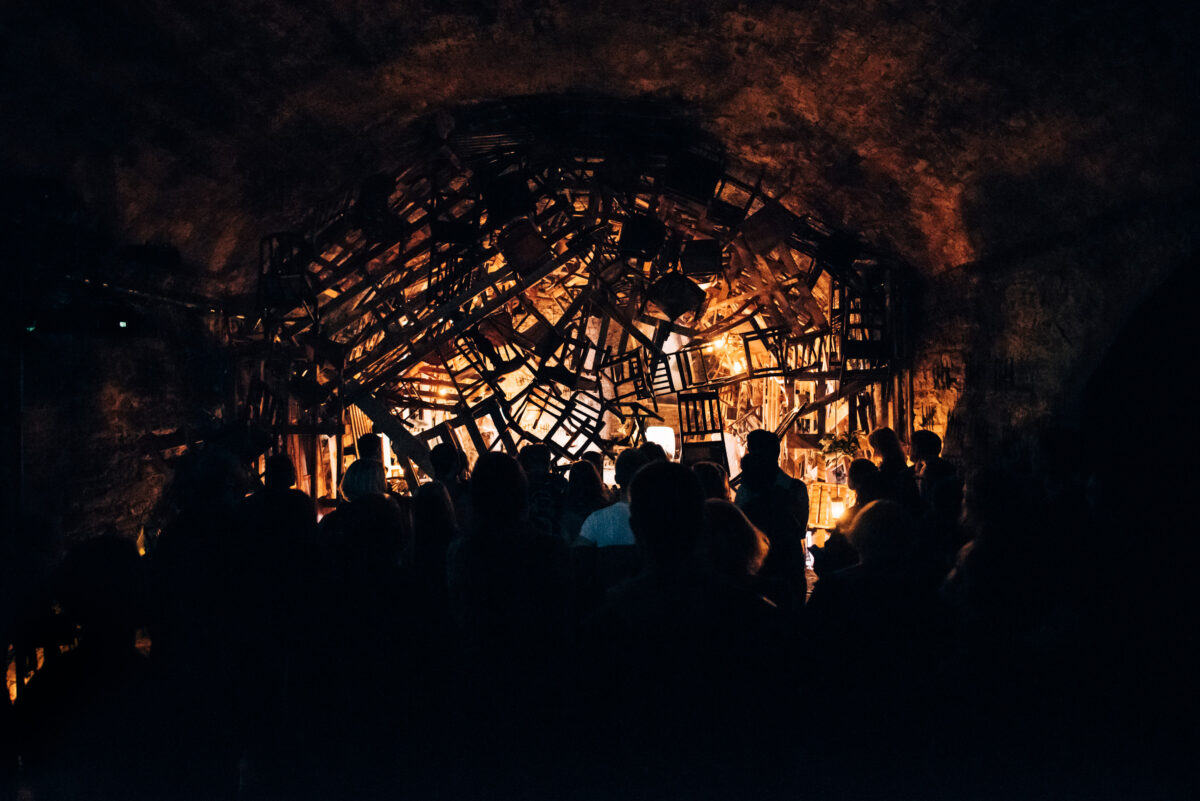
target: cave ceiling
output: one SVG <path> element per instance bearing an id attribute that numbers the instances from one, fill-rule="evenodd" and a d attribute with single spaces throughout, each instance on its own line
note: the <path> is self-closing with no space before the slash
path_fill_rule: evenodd
<path id="1" fill-rule="evenodd" d="M 1195 114 L 1195 69 L 1187 52 L 1195 32 L 1195 12 L 1128 4 L 1077 5 L 1040 2 L 808 3 L 574 2 L 257 2 L 201 4 L 149 0 L 135 3 L 9 3 L 4 13 L 1 149 L 7 174 L 52 179 L 77 196 L 99 226 L 123 242 L 172 244 L 183 258 L 169 270 L 134 277 L 143 286 L 226 296 L 249 292 L 263 236 L 292 226 L 317 206 L 374 173 L 393 171 L 414 123 L 441 111 L 508 96 L 573 92 L 620 98 L 656 98 L 686 108 L 737 162 L 761 174 L 764 189 L 797 214 L 810 213 L 888 249 L 925 272 L 935 273 L 1112 212 L 1126 202 L 1159 202 L 1190 193 L 1196 179 L 1190 126 Z"/>

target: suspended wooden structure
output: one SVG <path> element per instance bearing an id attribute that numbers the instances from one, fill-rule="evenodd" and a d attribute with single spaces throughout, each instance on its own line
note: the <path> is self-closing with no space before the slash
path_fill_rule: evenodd
<path id="1" fill-rule="evenodd" d="M 641 440 L 648 421 L 677 426 L 686 460 L 714 454 L 713 440 L 738 442 L 752 428 L 774 428 L 791 448 L 814 446 L 825 432 L 892 422 L 903 429 L 907 348 L 903 265 L 846 232 L 786 209 L 690 123 L 649 102 L 528 99 L 487 104 L 416 126 L 394 172 L 373 176 L 292 231 L 267 237 L 261 250 L 258 328 L 268 354 L 241 386 L 245 417 L 272 430 L 336 436 L 340 454 L 366 424 L 387 435 L 410 482 L 427 469 L 427 447 L 446 438 L 471 453 L 545 441 L 561 461 L 595 448 L 608 453 Z"/>

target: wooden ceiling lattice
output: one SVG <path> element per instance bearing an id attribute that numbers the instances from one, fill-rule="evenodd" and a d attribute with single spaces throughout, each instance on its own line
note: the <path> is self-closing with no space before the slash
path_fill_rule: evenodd
<path id="1" fill-rule="evenodd" d="M 373 176 L 293 232 L 268 238 L 260 253 L 261 334 L 273 348 L 295 355 L 292 374 L 261 378 L 268 395 L 298 399 L 296 369 L 304 370 L 310 385 L 290 413 L 328 422 L 355 404 L 417 457 L 432 434 L 416 418 L 439 412 L 478 444 L 480 419 L 496 427 L 485 447 L 508 447 L 547 435 L 558 455 L 568 459 L 591 447 L 610 448 L 604 422 L 654 414 L 662 397 L 682 391 L 711 391 L 758 378 L 821 382 L 817 397 L 882 380 L 903 356 L 903 336 L 897 320 L 897 262 L 814 218 L 794 215 L 725 161 L 720 148 L 652 103 L 616 103 L 603 109 L 517 100 L 431 121 L 394 174 Z"/>

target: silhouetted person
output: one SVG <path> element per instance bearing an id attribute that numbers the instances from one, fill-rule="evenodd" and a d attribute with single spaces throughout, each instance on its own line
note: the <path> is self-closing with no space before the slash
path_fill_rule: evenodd
<path id="1" fill-rule="evenodd" d="M 1031 497 L 1031 483 L 1005 470 L 990 468 L 973 472 L 965 483 L 963 505 L 963 526 L 970 541 L 961 549 L 955 568 L 947 578 L 943 594 L 952 607 L 964 635 L 986 661 L 988 652 L 1001 652 L 1013 649 L 1048 606 L 1055 572 L 1062 570 L 1057 560 L 1046 558 L 1037 508 Z"/>
<path id="2" fill-rule="evenodd" d="M 456 521 L 455 510 L 446 487 L 441 481 L 433 481 L 419 487 L 413 499 L 413 518 L 414 538 L 408 563 L 432 597 L 440 597 L 439 603 L 445 603 L 446 592 L 445 585 L 446 554 L 449 546 L 461 533 Z"/>
<path id="3" fill-rule="evenodd" d="M 699 481 L 689 467 L 669 462 L 654 462 L 637 471 L 630 488 L 630 522 L 645 560 L 642 574 L 610 590 L 608 600 L 589 629 L 590 650 L 585 661 L 598 719 L 592 735 L 600 741 L 592 745 L 603 758 L 622 764 L 626 760 L 670 773 L 686 764 L 702 770 L 708 758 L 721 758 L 725 770 L 752 752 L 761 758 L 773 743 L 773 728 L 764 728 L 772 710 L 792 709 L 781 693 L 777 671 L 789 664 L 789 652 L 781 640 L 779 612 L 759 597 L 723 583 L 702 568 L 696 549 L 705 525 L 705 501 Z"/>
<path id="4" fill-rule="evenodd" d="M 737 491 L 734 502 L 743 509 L 755 497 L 771 493 L 773 487 L 782 490 L 792 506 L 792 513 L 803 525 L 807 525 L 809 510 L 807 488 L 803 481 L 790 476 L 779 467 L 778 462 L 781 450 L 779 437 L 772 432 L 762 429 L 749 432 L 746 439 L 746 453 L 743 459 L 750 458 L 754 472 L 749 483 L 744 478 Z"/>
<path id="5" fill-rule="evenodd" d="M 891 428 L 883 427 L 872 431 L 868 438 L 868 442 L 878 462 L 881 497 L 898 503 L 912 516 L 919 516 L 922 511 L 921 499 L 912 468 L 908 466 L 904 449 L 896 433 Z"/>
<path id="6" fill-rule="evenodd" d="M 228 657 L 236 651 L 236 629 L 229 624 L 238 617 L 239 573 L 236 567 L 240 527 L 239 504 L 249 486 L 244 470 L 230 454 L 210 445 L 181 457 L 169 494 L 179 512 L 155 541 L 151 561 L 156 625 L 152 628 L 153 658 L 169 690 L 162 706 L 163 717 L 173 722 L 177 747 L 164 755 L 166 772 L 198 799 L 226 794 L 235 783 L 239 743 L 234 738 L 236 661 Z"/>
<path id="7" fill-rule="evenodd" d="M 579 458 L 596 468 L 596 475 L 600 476 L 600 483 L 604 485 L 605 499 L 606 504 L 611 504 L 616 494 L 613 490 L 604 483 L 604 454 L 599 451 L 589 451 Z"/>
<path id="8" fill-rule="evenodd" d="M 310 745 L 318 751 L 312 757 L 319 774 L 352 789 L 372 780 L 376 772 L 387 768 L 397 749 L 402 721 L 408 717 L 409 692 L 413 686 L 413 633 L 428 612 L 414 607 L 414 598 L 421 596 L 401 566 L 402 555 L 411 550 L 412 527 L 411 510 L 389 494 L 346 492 L 352 500 L 337 509 L 336 537 L 326 541 L 322 559 L 323 579 L 312 588 L 319 593 L 323 618 L 313 636 L 313 651 L 296 702 L 303 703 Z"/>
<path id="9" fill-rule="evenodd" d="M 575 544 L 584 523 L 592 513 L 607 506 L 607 496 L 600 476 L 591 463 L 582 460 L 571 465 L 568 471 L 568 481 L 562 517 L 561 532 L 564 539 L 568 544 Z"/>
<path id="10" fill-rule="evenodd" d="M 646 558 L 647 574 L 658 581 L 670 582 L 686 575 L 695 565 L 696 545 L 703 526 L 703 493 L 695 474 L 687 467 L 669 462 L 652 462 L 638 471 L 630 485 L 630 525 Z"/>
<path id="11" fill-rule="evenodd" d="M 635 542 L 633 532 L 629 524 L 629 509 L 628 494 L 630 484 L 634 476 L 646 463 L 645 457 L 639 450 L 630 448 L 623 451 L 618 455 L 615 466 L 615 477 L 621 494 L 614 503 L 591 514 L 584 522 L 580 531 L 580 538 L 601 547 L 616 546 L 632 546 Z"/>
<path id="12" fill-rule="evenodd" d="M 1127 660 L 1112 660 L 1110 649 L 1117 642 L 1134 646 L 1130 635 L 1120 636 L 1121 616 L 1129 607 L 1128 578 L 1107 581 L 1110 591 L 1091 598 L 1085 589 L 1071 581 L 1071 564 L 1063 562 L 1056 540 L 1066 532 L 1046 523 L 1046 514 L 1037 495 L 1037 482 L 1025 474 L 989 467 L 969 474 L 963 491 L 963 533 L 969 537 L 941 590 L 954 629 L 953 650 L 947 655 L 947 674 L 971 678 L 958 689 L 954 703 L 965 720 L 988 720 L 977 736 L 987 748 L 1002 748 L 1015 741 L 1047 737 L 1054 723 L 1062 724 L 1064 708 L 1077 717 L 1081 707 L 1071 708 L 1071 701 L 1103 712 L 1094 719 L 1098 722 L 1122 704 L 1127 682 L 1121 681 L 1090 698 L 1103 684 L 1106 673 Z M 1100 573 L 1124 572 L 1109 551 L 1097 562 Z M 1146 675 L 1140 654 L 1132 659 L 1135 690 Z M 1087 525 L 1093 536 L 1105 537 L 1099 526 Z M 1121 595 L 1110 599 L 1119 581 Z M 1123 753 L 1126 731 L 1119 734 Z M 1145 714 L 1139 709 L 1129 723 Z M 1078 559 L 1085 554 L 1075 551 L 1071 558 Z M 1074 618 L 1067 610 L 1077 604 Z"/>
<path id="13" fill-rule="evenodd" d="M 380 461 L 360 458 L 351 463 L 342 477 L 339 489 L 342 502 L 337 508 L 324 515 L 320 522 L 319 527 L 324 546 L 336 541 L 344 535 L 342 531 L 345 507 L 364 497 L 388 494 L 385 469 Z"/>
<path id="14" fill-rule="evenodd" d="M 766 532 L 771 544 L 770 554 L 758 576 L 763 594 L 785 610 L 796 612 L 802 609 L 807 596 L 806 551 L 805 545 L 808 517 L 808 503 L 807 488 L 802 481 L 792 478 L 778 467 L 779 440 L 771 431 L 757 430 L 747 436 L 747 450 L 741 461 L 742 475 L 737 495 L 738 505 L 756 526 Z"/>
<path id="15" fill-rule="evenodd" d="M 45 665 L 23 689 L 16 708 L 22 756 L 36 798 L 89 799 L 155 798 L 164 791 L 153 782 L 156 752 L 145 753 L 147 742 L 153 748 L 161 735 L 150 727 L 158 706 L 150 692 L 146 660 L 135 648 L 135 630 L 144 617 L 143 577 L 136 547 L 129 541 L 111 533 L 82 543 L 74 548 L 60 569 L 58 599 L 66 619 L 79 626 L 78 648 L 53 660 L 47 657 Z"/>
<path id="16" fill-rule="evenodd" d="M 312 673 L 306 678 L 313 692 L 332 683 L 324 714 L 316 716 L 323 727 L 337 731 L 352 724 L 355 713 L 388 707 L 393 695 L 386 692 L 387 670 L 401 650 L 397 616 L 406 601 L 401 586 L 400 558 L 411 539 L 411 509 L 401 507 L 398 499 L 387 493 L 383 464 L 369 459 L 358 459 L 349 466 L 340 485 L 344 502 L 323 518 L 319 526 L 321 577 L 314 588 L 322 594 L 317 607 L 320 615 L 309 664 Z M 357 740 L 344 730 L 330 758 L 341 759 Z M 348 681 L 335 671 L 342 659 L 357 666 L 354 680 Z M 343 655 L 336 663 L 319 655 L 336 651 Z M 368 695 L 381 693 L 373 707 Z"/>
<path id="17" fill-rule="evenodd" d="M 283 573 L 305 569 L 292 563 L 292 557 L 301 555 L 314 545 L 316 519 L 315 503 L 305 492 L 293 488 L 296 482 L 296 473 L 290 458 L 283 452 L 267 458 L 263 488 L 242 501 L 240 510 L 244 527 L 241 544 L 244 558 L 253 561 L 253 569 L 256 573 L 278 565 Z"/>
<path id="18" fill-rule="evenodd" d="M 525 474 L 528 484 L 527 516 L 530 525 L 542 533 L 552 536 L 561 537 L 561 525 L 567 487 L 567 482 L 560 476 L 552 472 L 552 455 L 549 447 L 542 443 L 533 443 L 522 448 L 519 455 L 519 462 Z"/>
<path id="19" fill-rule="evenodd" d="M 848 532 L 859 512 L 872 502 L 883 499 L 883 488 L 877 466 L 868 459 L 855 459 L 850 464 L 847 471 L 847 484 L 850 490 L 855 491 L 855 502 L 847 509 L 837 523 L 839 529 Z"/>
<path id="20" fill-rule="evenodd" d="M 651 441 L 647 441 L 638 447 L 639 451 L 645 459 L 646 463 L 661 462 L 669 461 L 665 450 L 660 444 Z"/>
<path id="21" fill-rule="evenodd" d="M 940 456 L 943 441 L 935 432 L 919 429 L 912 434 L 911 450 L 913 473 L 923 505 L 919 518 L 922 546 L 927 552 L 931 561 L 937 561 L 945 571 L 952 567 L 958 551 L 967 541 L 959 522 L 961 516 L 962 484 L 955 467 Z"/>
<path id="22" fill-rule="evenodd" d="M 347 501 L 352 502 L 369 495 L 383 495 L 387 493 L 386 472 L 381 462 L 371 459 L 358 459 L 350 465 L 342 479 L 340 489 L 342 498 Z"/>
<path id="23" fill-rule="evenodd" d="M 717 576 L 733 585 L 749 589 L 752 580 L 760 571 L 769 551 L 770 543 L 765 533 L 753 525 L 741 510 L 729 500 L 709 498 L 705 502 L 705 534 L 703 544 L 706 557 Z"/>
<path id="24" fill-rule="evenodd" d="M 303 642 L 312 629 L 311 586 L 315 573 L 316 511 L 311 497 L 293 488 L 297 477 L 290 458 L 282 452 L 267 458 L 263 488 L 242 501 L 235 563 L 229 568 L 236 577 L 237 615 L 229 624 L 236 635 L 235 647 L 241 658 L 237 677 L 239 716 L 248 737 L 261 741 L 271 737 L 286 700 L 281 692 L 289 673 L 303 657 Z"/>
<path id="25" fill-rule="evenodd" d="M 921 496 L 927 506 L 932 506 L 935 493 L 944 482 L 958 482 L 957 471 L 951 463 L 941 457 L 942 440 L 936 433 L 928 430 L 919 430 L 912 433 L 911 454 L 914 465 L 914 475 Z"/>
<path id="26" fill-rule="evenodd" d="M 850 464 L 847 473 L 848 487 L 855 492 L 855 503 L 846 509 L 829 534 L 824 546 L 814 551 L 814 569 L 818 576 L 824 576 L 858 563 L 859 557 L 847 535 L 860 511 L 869 504 L 881 498 L 881 488 L 878 468 L 868 459 L 855 459 Z"/>
<path id="27" fill-rule="evenodd" d="M 451 544 L 446 560 L 451 612 L 459 635 L 471 697 L 490 690 L 491 699 L 522 718 L 510 722 L 515 728 L 530 723 L 524 714 L 532 715 L 551 700 L 538 694 L 563 676 L 559 665 L 571 610 L 570 561 L 566 543 L 533 527 L 527 517 L 528 481 L 519 463 L 507 454 L 492 452 L 481 455 L 472 472 L 470 485 L 475 527 Z M 521 712 L 512 711 L 512 706 L 525 703 L 531 707 Z"/>
<path id="28" fill-rule="evenodd" d="M 585 461 L 591 464 L 595 467 L 598 474 L 603 474 L 603 469 L 604 457 L 602 452 L 595 450 L 591 450 L 584 453 L 580 456 L 580 460 Z"/>
<path id="29" fill-rule="evenodd" d="M 465 455 L 449 442 L 440 442 L 430 450 L 430 458 L 434 471 L 434 480 L 440 482 L 445 488 L 452 504 L 458 529 L 466 531 L 471 527 L 471 500 L 466 478 L 467 463 Z"/>
<path id="30" fill-rule="evenodd" d="M 357 455 L 357 459 L 364 459 L 378 462 L 383 465 L 384 459 L 383 439 L 380 435 L 373 433 L 368 433 L 359 437 L 356 443 Z"/>
<path id="31" fill-rule="evenodd" d="M 870 747 L 884 753 L 896 746 L 892 727 L 907 725 L 924 705 L 926 685 L 935 663 L 940 626 L 937 602 L 937 582 L 910 560 L 916 537 L 909 515 L 897 504 L 886 499 L 868 503 L 857 516 L 848 534 L 861 559 L 858 564 L 820 577 L 805 610 L 806 629 L 815 649 L 814 658 L 831 677 L 822 696 L 828 734 L 840 749 L 850 740 L 871 733 Z"/>
<path id="32" fill-rule="evenodd" d="M 706 498 L 728 501 L 732 499 L 732 492 L 729 482 L 728 474 L 723 466 L 714 462 L 702 461 L 690 465 L 701 483 Z"/>

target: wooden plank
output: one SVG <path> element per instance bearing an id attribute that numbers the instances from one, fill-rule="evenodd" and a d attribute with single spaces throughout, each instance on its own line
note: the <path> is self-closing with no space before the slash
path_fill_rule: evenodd
<path id="1" fill-rule="evenodd" d="M 406 341 L 412 344 L 403 358 L 404 365 L 415 363 L 432 351 L 436 344 L 428 341 L 418 345 L 412 341 L 432 326 L 449 318 L 449 313 L 494 287 L 497 282 L 516 279 L 514 285 L 454 324 L 452 330 L 458 332 L 468 329 L 520 293 L 530 285 L 541 280 L 583 250 L 593 245 L 588 236 L 598 228 L 594 226 L 577 232 L 571 247 L 551 261 L 522 279 L 507 265 L 440 306 L 414 327 L 389 332 L 371 352 L 388 351 L 396 348 Z M 357 376 L 372 362 L 365 357 L 347 369 L 348 375 Z M 366 382 L 366 389 L 378 384 L 376 380 Z M 565 232 L 561 232 L 555 239 L 561 239 Z"/>
<path id="2" fill-rule="evenodd" d="M 350 381 L 347 394 L 355 398 L 354 403 L 375 425 L 376 430 L 387 435 L 392 444 L 393 450 L 405 458 L 410 460 L 429 476 L 433 476 L 433 468 L 429 458 L 429 450 L 421 440 L 411 433 L 403 422 L 393 415 L 388 405 L 371 394 L 359 391 Z"/>

